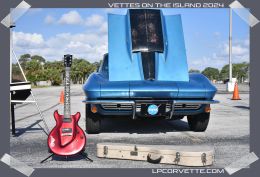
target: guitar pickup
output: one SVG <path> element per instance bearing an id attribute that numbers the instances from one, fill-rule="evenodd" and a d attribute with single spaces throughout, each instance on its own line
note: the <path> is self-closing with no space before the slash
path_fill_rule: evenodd
<path id="1" fill-rule="evenodd" d="M 72 128 L 62 128 L 62 133 L 72 133 Z"/>
<path id="2" fill-rule="evenodd" d="M 62 128 L 62 136 L 71 136 L 72 134 L 72 128 Z"/>

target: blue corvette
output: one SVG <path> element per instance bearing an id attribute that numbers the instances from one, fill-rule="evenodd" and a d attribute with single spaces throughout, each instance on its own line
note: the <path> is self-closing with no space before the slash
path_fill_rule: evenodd
<path id="1" fill-rule="evenodd" d="M 186 115 L 191 130 L 196 131 L 205 131 L 207 127 L 210 116 L 210 104 L 218 103 L 213 98 L 217 90 L 205 76 L 201 74 L 189 74 L 188 69 L 181 17 L 180 15 L 164 15 L 161 10 L 149 9 L 129 9 L 126 15 L 121 15 L 109 14 L 108 19 L 108 54 L 104 55 L 103 61 L 98 71 L 90 75 L 83 87 L 86 97 L 84 101 L 86 104 L 86 128 L 88 133 L 98 133 L 100 130 L 100 123 L 102 118 L 107 117 L 122 116 L 127 116 L 133 119 L 142 118 L 147 118 L 154 119 L 159 117 L 174 120 L 181 119 Z"/>

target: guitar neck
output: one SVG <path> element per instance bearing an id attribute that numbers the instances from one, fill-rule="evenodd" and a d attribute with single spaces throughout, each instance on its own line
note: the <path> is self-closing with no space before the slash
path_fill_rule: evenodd
<path id="1" fill-rule="evenodd" d="M 70 104 L 71 106 L 70 101 L 70 67 L 65 67 L 65 77 L 64 84 L 65 82 L 64 98 L 64 118 L 70 118 L 71 113 Z"/>

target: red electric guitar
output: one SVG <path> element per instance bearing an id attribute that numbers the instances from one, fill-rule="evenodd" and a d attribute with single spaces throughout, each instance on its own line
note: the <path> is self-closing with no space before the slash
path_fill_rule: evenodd
<path id="1" fill-rule="evenodd" d="M 85 150 L 86 141 L 86 137 L 84 131 L 79 127 L 78 122 L 80 118 L 80 112 L 78 112 L 74 115 L 71 115 L 70 104 L 70 70 L 72 62 L 72 55 L 65 55 L 64 58 L 65 74 L 64 107 L 64 115 L 60 115 L 57 110 L 54 113 L 54 117 L 56 122 L 56 126 L 53 128 L 48 137 L 48 145 L 49 149 L 53 154 L 63 156 L 69 156 L 81 153 Z"/>

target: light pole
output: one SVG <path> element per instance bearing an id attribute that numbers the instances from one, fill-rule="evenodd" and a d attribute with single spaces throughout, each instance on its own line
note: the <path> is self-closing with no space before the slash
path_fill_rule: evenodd
<path id="1" fill-rule="evenodd" d="M 230 7 L 230 11 L 229 15 L 230 13 L 230 17 L 229 32 L 229 81 L 232 81 L 232 10 Z"/>
<path id="2" fill-rule="evenodd" d="M 234 84 L 235 84 L 232 80 L 232 8 L 230 8 L 229 13 L 229 80 L 227 84 L 227 91 L 231 92 L 234 91 Z"/>
<path id="3" fill-rule="evenodd" d="M 227 85 L 227 91 L 232 91 L 234 90 L 235 80 L 232 81 L 232 44 L 232 12 L 234 12 L 243 20 L 251 27 L 252 27 L 259 23 L 259 21 L 254 15 L 249 12 L 247 8 L 244 7 L 241 3 L 236 0 L 229 5 L 230 9 L 230 13 L 229 34 L 229 81 Z"/>

